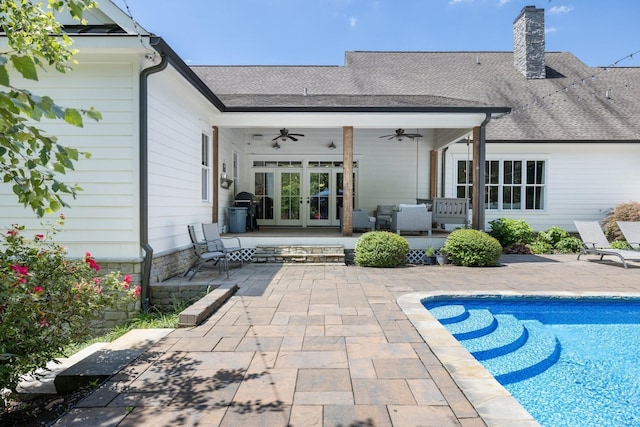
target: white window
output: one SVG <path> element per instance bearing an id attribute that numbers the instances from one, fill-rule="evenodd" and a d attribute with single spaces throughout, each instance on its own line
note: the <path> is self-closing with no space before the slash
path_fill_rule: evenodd
<path id="1" fill-rule="evenodd" d="M 210 159 L 210 146 L 209 139 L 208 135 L 203 133 L 201 140 L 201 197 L 202 201 L 210 201 L 210 184 L 211 180 Z"/>
<path id="2" fill-rule="evenodd" d="M 546 168 L 546 160 L 518 160 L 486 160 L 485 165 L 485 206 L 487 210 L 545 210 Z M 472 161 L 458 160 L 457 167 L 456 197 L 471 199 L 472 191 L 472 172 L 473 168 Z"/>

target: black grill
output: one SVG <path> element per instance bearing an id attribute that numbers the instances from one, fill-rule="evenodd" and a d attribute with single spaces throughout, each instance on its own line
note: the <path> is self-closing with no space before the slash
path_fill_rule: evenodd
<path id="1" fill-rule="evenodd" d="M 253 194 L 248 192 L 241 192 L 236 195 L 234 202 L 235 207 L 247 207 L 247 223 L 246 228 L 251 231 L 259 229 L 257 222 L 258 201 L 257 197 Z"/>

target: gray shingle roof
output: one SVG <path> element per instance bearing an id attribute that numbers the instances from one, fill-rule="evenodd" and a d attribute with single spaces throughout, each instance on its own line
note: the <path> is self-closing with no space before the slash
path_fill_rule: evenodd
<path id="1" fill-rule="evenodd" d="M 587 66 L 569 52 L 547 52 L 545 56 L 547 71 L 547 79 L 528 80 L 514 68 L 512 52 L 347 52 L 344 66 L 196 66 L 191 68 L 228 106 L 313 105 L 333 106 L 386 104 L 385 105 L 475 106 L 512 107 L 513 113 L 490 123 L 487 129 L 487 140 L 572 141 L 600 141 L 605 140 L 640 141 L 640 68 L 595 68 Z M 302 98 L 305 88 L 310 96 Z"/>

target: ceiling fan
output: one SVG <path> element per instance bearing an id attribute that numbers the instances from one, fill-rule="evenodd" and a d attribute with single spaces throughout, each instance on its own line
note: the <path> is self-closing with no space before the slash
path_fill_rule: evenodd
<path id="1" fill-rule="evenodd" d="M 298 137 L 302 137 L 306 136 L 303 134 L 293 133 L 289 133 L 289 130 L 285 128 L 281 129 L 280 130 L 280 135 L 279 135 L 272 139 L 272 141 L 278 141 L 276 140 L 280 139 L 283 141 L 287 139 L 287 138 L 290 139 L 295 142 L 298 141 Z"/>
<path id="2" fill-rule="evenodd" d="M 380 136 L 380 138 L 387 138 L 387 140 L 395 139 L 401 142 L 404 138 L 408 138 L 412 139 L 420 137 L 422 137 L 422 135 L 418 133 L 405 133 L 405 130 L 401 128 L 397 128 L 399 129 L 396 129 L 394 134 Z"/>

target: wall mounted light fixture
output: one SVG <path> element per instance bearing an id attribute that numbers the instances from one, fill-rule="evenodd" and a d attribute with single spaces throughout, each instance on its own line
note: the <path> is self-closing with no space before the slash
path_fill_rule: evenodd
<path id="1" fill-rule="evenodd" d="M 334 142 L 332 140 L 331 142 L 328 146 L 329 149 L 331 150 L 335 150 L 337 148 Z"/>
<path id="2" fill-rule="evenodd" d="M 274 146 L 272 146 L 274 150 L 279 150 L 281 147 L 277 141 L 272 145 Z"/>

